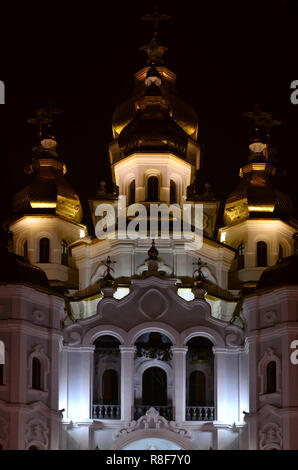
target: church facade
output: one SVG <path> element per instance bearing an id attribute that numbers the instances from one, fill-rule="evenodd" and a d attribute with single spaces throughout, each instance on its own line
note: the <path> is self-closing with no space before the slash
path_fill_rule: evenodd
<path id="1" fill-rule="evenodd" d="M 115 110 L 112 123 L 113 139 L 109 146 L 113 188 L 110 192 L 104 181 L 89 203 L 94 233 L 87 232 L 78 195 L 65 178 L 66 166 L 59 158 L 56 141 L 49 125 L 58 111 L 52 108 L 40 110 L 32 121 L 39 128 L 39 139 L 29 169 L 31 181 L 14 196 L 11 219 L 7 225 L 12 238 L 10 248 L 2 248 L 0 282 L 0 338 L 4 351 L 4 364 L 0 365 L 0 449 L 119 449 L 246 449 L 277 450 L 298 449 L 298 365 L 291 359 L 298 342 L 298 225 L 289 197 L 275 186 L 276 154 L 270 143 L 270 132 L 276 121 L 258 109 L 248 115 L 254 123 L 247 164 L 240 169 L 241 183 L 229 195 L 223 206 L 213 195 L 210 185 L 206 183 L 203 191 L 197 190 L 196 175 L 200 168 L 200 148 L 196 111 L 178 96 L 175 86 L 176 75 L 162 64 L 163 47 L 157 44 L 156 33 L 147 47 L 148 65 L 136 73 L 134 89 L 128 99 Z M 183 235 L 175 237 L 176 209 L 185 204 L 201 207 L 202 229 L 191 244 Z M 154 236 L 144 225 L 150 218 L 151 207 L 161 203 L 171 211 L 156 215 L 157 231 Z M 109 211 L 117 215 L 116 222 L 108 223 L 106 237 L 98 237 L 98 229 Z M 126 228 L 138 226 L 134 237 L 128 237 Z M 168 223 L 168 236 L 160 237 L 164 221 Z M 124 233 L 118 217 L 124 208 Z"/>

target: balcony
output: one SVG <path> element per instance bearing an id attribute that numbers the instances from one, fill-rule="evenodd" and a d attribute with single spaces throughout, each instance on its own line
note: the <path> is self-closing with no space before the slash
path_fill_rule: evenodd
<path id="1" fill-rule="evenodd" d="M 172 406 L 167 406 L 147 405 L 139 405 L 135 407 L 135 412 L 134 419 L 136 420 L 142 416 L 144 416 L 148 410 L 152 407 L 156 409 L 159 412 L 160 416 L 161 416 L 170 421 L 171 420 L 173 419 L 172 414 L 173 416 L 172 410 Z"/>
<path id="2" fill-rule="evenodd" d="M 93 404 L 92 407 L 92 418 L 95 419 L 107 419 L 120 420 L 121 418 L 121 409 L 120 405 L 108 404 L 102 405 L 104 404 Z"/>
<path id="3" fill-rule="evenodd" d="M 186 421 L 214 421 L 215 419 L 215 407 L 213 406 L 187 406 L 186 409 Z"/>

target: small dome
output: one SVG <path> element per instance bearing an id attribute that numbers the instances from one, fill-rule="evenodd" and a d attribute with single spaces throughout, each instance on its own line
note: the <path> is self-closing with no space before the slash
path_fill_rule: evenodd
<path id="1" fill-rule="evenodd" d="M 0 283 L 20 283 L 18 284 L 27 283 L 32 284 L 32 285 L 45 288 L 50 289 L 49 281 L 44 271 L 37 267 L 32 265 L 21 256 L 9 252 L 5 249 L 1 249 L 0 254 Z"/>
<path id="2" fill-rule="evenodd" d="M 260 278 L 257 286 L 257 290 L 270 288 L 285 285 L 298 285 L 298 255 L 294 255 L 285 258 L 277 264 L 266 269 L 262 274 Z"/>
<path id="3" fill-rule="evenodd" d="M 235 190 L 230 193 L 226 201 L 224 213 L 224 223 L 227 225 L 236 221 L 250 217 L 257 218 L 271 217 L 275 218 L 279 218 L 287 220 L 294 212 L 293 204 L 290 197 L 285 193 L 281 191 L 271 182 L 273 176 L 267 172 L 266 165 L 269 167 L 269 165 L 264 163 L 252 163 L 243 168 L 248 173 L 244 173 L 242 180 Z"/>
<path id="4" fill-rule="evenodd" d="M 12 201 L 12 208 L 14 213 L 18 215 L 39 214 L 54 214 L 65 218 L 74 222 L 80 223 L 82 219 L 82 210 L 80 201 L 77 194 L 64 177 L 65 168 L 62 162 L 52 159 L 44 159 L 40 158 L 35 160 L 32 166 L 35 172 L 32 176 L 32 182 L 15 194 Z"/>

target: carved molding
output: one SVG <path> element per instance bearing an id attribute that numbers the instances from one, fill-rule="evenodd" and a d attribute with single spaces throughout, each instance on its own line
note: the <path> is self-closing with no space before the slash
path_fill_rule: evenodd
<path id="1" fill-rule="evenodd" d="M 27 450 L 31 446 L 35 446 L 43 450 L 47 450 L 49 441 L 49 428 L 39 419 L 32 419 L 27 423 L 27 427 L 25 433 L 25 446 Z"/>
<path id="2" fill-rule="evenodd" d="M 178 434 L 183 437 L 190 438 L 192 437 L 190 431 L 179 426 L 176 422 L 172 421 L 170 422 L 163 417 L 159 415 L 159 412 L 155 408 L 151 407 L 144 416 L 140 417 L 137 421 L 133 420 L 126 426 L 120 429 L 116 434 L 116 438 L 135 431 L 143 429 L 147 430 L 150 429 L 156 429 L 154 430 L 165 429 L 171 431 Z"/>
<path id="3" fill-rule="evenodd" d="M 259 448 L 262 450 L 270 450 L 274 449 L 278 450 L 282 450 L 282 431 L 279 425 L 275 423 L 267 423 L 262 429 L 259 433 Z"/>

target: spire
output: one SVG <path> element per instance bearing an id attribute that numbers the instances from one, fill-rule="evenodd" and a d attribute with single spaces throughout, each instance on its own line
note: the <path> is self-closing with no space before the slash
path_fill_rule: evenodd
<path id="1" fill-rule="evenodd" d="M 171 18 L 168 14 L 160 14 L 158 6 L 154 6 L 153 13 L 145 15 L 140 19 L 152 22 L 153 30 L 153 35 L 151 40 L 148 45 L 141 46 L 139 50 L 147 52 L 148 57 L 147 62 L 149 64 L 164 64 L 163 56 L 164 52 L 168 51 L 168 48 L 159 44 L 157 40 L 159 25 L 161 21 L 165 21 Z"/>

